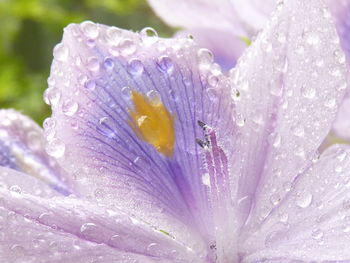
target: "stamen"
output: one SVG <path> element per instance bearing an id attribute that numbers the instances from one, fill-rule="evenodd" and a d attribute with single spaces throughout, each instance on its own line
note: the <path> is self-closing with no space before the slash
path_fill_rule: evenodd
<path id="1" fill-rule="evenodd" d="M 175 140 L 174 119 L 167 109 L 161 101 L 160 98 L 155 98 L 151 100 L 145 97 L 136 91 L 132 91 L 131 95 L 134 105 L 134 109 L 130 113 L 131 120 L 130 125 L 138 136 L 140 138 L 150 144 L 159 152 L 168 157 L 172 156 L 174 149 Z"/>

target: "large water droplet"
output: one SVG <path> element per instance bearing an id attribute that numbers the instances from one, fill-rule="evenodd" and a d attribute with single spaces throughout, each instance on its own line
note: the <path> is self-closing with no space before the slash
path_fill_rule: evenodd
<path id="1" fill-rule="evenodd" d="M 143 73 L 144 69 L 144 67 L 141 61 L 137 59 L 132 59 L 128 64 L 127 68 L 128 72 L 134 76 L 139 76 Z"/>
<path id="2" fill-rule="evenodd" d="M 203 48 L 204 49 L 199 49 L 197 53 L 199 67 L 202 69 L 206 69 L 210 68 L 210 67 L 214 60 L 214 57 L 211 51 Z"/>
<path id="3" fill-rule="evenodd" d="M 118 28 L 114 27 L 109 27 L 106 32 L 107 36 L 107 40 L 111 43 L 110 44 L 118 45 L 120 40 L 121 40 L 122 30 Z"/>
<path id="4" fill-rule="evenodd" d="M 106 69 L 111 70 L 114 68 L 114 62 L 112 58 L 108 58 L 108 57 L 104 60 L 103 64 Z"/>
<path id="5" fill-rule="evenodd" d="M 44 101 L 49 105 L 53 107 L 57 106 L 60 100 L 61 96 L 61 92 L 57 88 L 53 87 L 50 87 L 45 91 L 44 96 Z"/>
<path id="6" fill-rule="evenodd" d="M 123 56 L 128 56 L 134 54 L 136 50 L 136 45 L 133 40 L 129 39 L 123 39 L 119 44 L 120 51 Z"/>
<path id="7" fill-rule="evenodd" d="M 72 100 L 69 99 L 65 101 L 62 106 L 62 112 L 67 116 L 72 116 L 77 112 L 78 108 L 78 103 Z"/>
<path id="8" fill-rule="evenodd" d="M 54 138 L 48 142 L 46 146 L 46 152 L 51 156 L 56 158 L 60 158 L 64 155 L 65 151 L 65 145 L 60 139 Z"/>
<path id="9" fill-rule="evenodd" d="M 68 47 L 67 47 L 61 43 L 60 43 L 56 45 L 53 51 L 54 58 L 58 60 L 63 62 L 67 60 L 69 55 L 69 51 Z"/>
<path id="10" fill-rule="evenodd" d="M 299 192 L 296 197 L 296 205 L 300 207 L 301 208 L 306 208 L 310 206 L 313 197 L 311 193 L 306 191 L 302 191 L 304 192 Z"/>
<path id="11" fill-rule="evenodd" d="M 90 80 L 85 83 L 85 88 L 86 88 L 92 91 L 96 88 L 96 82 L 94 80 Z"/>
<path id="12" fill-rule="evenodd" d="M 97 38 L 99 34 L 99 30 L 98 25 L 90 21 L 86 21 L 81 24 L 81 27 L 86 37 L 93 39 Z"/>
<path id="13" fill-rule="evenodd" d="M 165 73 L 172 74 L 173 70 L 174 70 L 174 66 L 172 61 L 169 57 L 165 56 L 164 56 L 160 58 L 157 63 L 158 68 L 160 71 Z"/>
<path id="14" fill-rule="evenodd" d="M 98 71 L 100 67 L 99 60 L 95 57 L 90 57 L 89 59 L 88 57 L 87 68 L 91 71 Z"/>
<path id="15" fill-rule="evenodd" d="M 305 86 L 302 86 L 301 91 L 303 97 L 308 99 L 312 99 L 315 98 L 316 92 L 316 90 L 312 87 L 307 85 L 303 85 Z"/>

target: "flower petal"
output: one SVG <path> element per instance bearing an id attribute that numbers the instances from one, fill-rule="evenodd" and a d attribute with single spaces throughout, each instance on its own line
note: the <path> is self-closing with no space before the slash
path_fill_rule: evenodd
<path id="1" fill-rule="evenodd" d="M 0 166 L 3 166 L 15 169 L 22 172 L 27 173 L 40 179 L 63 193 L 70 193 L 70 188 L 67 175 L 62 170 L 59 166 L 56 161 L 49 157 L 45 151 L 44 144 L 44 138 L 42 129 L 33 121 L 27 117 L 13 110 L 0 110 Z"/>
<path id="2" fill-rule="evenodd" d="M 140 260 L 140 262 L 188 262 L 199 262 L 198 251 L 194 251 L 175 240 L 163 230 L 153 228 L 146 223 L 138 221 L 128 216 L 117 209 L 112 210 L 102 206 L 74 198 L 57 195 L 45 184 L 33 177 L 22 175 L 11 169 L 0 167 L 0 178 L 5 180 L 0 187 L 0 262 L 61 262 L 65 260 L 81 262 L 135 262 L 131 260 Z"/>
<path id="3" fill-rule="evenodd" d="M 243 220 L 250 214 L 250 223 L 247 227 L 255 227 L 267 217 L 271 210 L 286 194 L 294 178 L 308 167 L 315 155 L 319 146 L 329 131 L 338 109 L 338 105 L 341 101 L 346 87 L 346 66 L 343 60 L 338 60 L 343 54 L 339 45 L 339 40 L 329 14 L 321 0 L 297 1 L 286 1 L 284 5 L 280 4 L 276 15 L 257 39 L 241 58 L 236 69 L 232 73 L 232 79 L 235 87 L 237 113 L 236 122 L 239 129 L 237 143 L 233 170 L 240 176 L 238 195 Z"/>
<path id="4" fill-rule="evenodd" d="M 279 262 L 291 262 L 297 260 L 308 262 L 350 262 L 350 251 L 348 247 L 350 236 L 350 172 L 350 147 L 337 145 L 330 148 L 323 153 L 320 159 L 316 161 L 308 170 L 297 178 L 293 184 L 289 193 L 273 211 L 260 227 L 241 244 L 246 256 L 244 262 L 262 262 L 275 260 Z M 289 259 L 289 261 L 285 260 L 278 261 L 283 258 Z"/>
<path id="5" fill-rule="evenodd" d="M 243 27 L 240 23 L 240 21 L 236 11 L 230 1 L 222 0 L 215 1 L 205 0 L 180 0 L 175 2 L 170 0 L 150 0 L 148 1 L 158 15 L 167 23 L 172 26 L 181 27 L 188 29 L 196 29 L 200 28 L 217 30 L 218 29 L 227 32 L 231 32 L 241 36 L 245 36 L 245 31 Z"/>
<path id="6" fill-rule="evenodd" d="M 204 238 L 213 242 L 215 229 L 213 222 L 213 211 L 208 199 L 210 195 L 207 178 L 220 176 L 227 181 L 230 161 L 224 158 L 231 158 L 233 129 L 233 110 L 228 79 L 221 72 L 219 66 L 213 63 L 211 53 L 198 47 L 191 39 L 159 39 L 155 36 L 147 37 L 144 31 L 140 34 L 88 22 L 78 25 L 71 25 L 66 28 L 62 43 L 57 46 L 54 51 L 55 58 L 51 69 L 50 86 L 46 94 L 53 110 L 52 125 L 46 128 L 46 134 L 56 133 L 54 137 L 48 137 L 48 144 L 65 151 L 54 151 L 56 159 L 75 176 L 82 195 L 120 206 L 155 226 L 161 226 L 172 233 L 178 233 L 177 238 L 186 240 L 187 236 L 195 235 L 192 230 L 184 231 L 185 225 L 200 232 Z M 214 156 L 219 162 L 214 163 L 211 167 L 222 165 L 208 175 L 205 157 L 208 142 L 203 131 L 204 126 L 210 126 L 218 142 L 218 146 L 210 152 L 209 162 Z M 230 203 L 230 193 L 225 192 L 229 197 L 223 200 L 222 204 Z M 225 186 L 228 192 L 230 186 Z"/>

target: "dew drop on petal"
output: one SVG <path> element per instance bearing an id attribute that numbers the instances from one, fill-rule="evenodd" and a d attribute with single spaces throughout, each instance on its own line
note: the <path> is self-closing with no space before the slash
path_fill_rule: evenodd
<path id="1" fill-rule="evenodd" d="M 96 82 L 94 80 L 90 80 L 85 83 L 85 88 L 92 91 L 96 88 Z"/>
<path id="2" fill-rule="evenodd" d="M 98 25 L 90 21 L 86 21 L 81 24 L 81 27 L 85 36 L 91 39 L 93 39 L 97 38 L 99 34 L 99 30 Z"/>
<path id="3" fill-rule="evenodd" d="M 128 72 L 134 76 L 139 76 L 143 73 L 144 69 L 144 67 L 141 61 L 137 59 L 132 59 L 128 64 L 127 68 Z"/>
<path id="4" fill-rule="evenodd" d="M 65 101 L 62 106 L 62 112 L 67 116 L 72 116 L 77 112 L 78 108 L 78 103 L 72 100 L 69 99 Z"/>
<path id="5" fill-rule="evenodd" d="M 61 93 L 57 88 L 53 87 L 50 87 L 45 91 L 44 96 L 44 101 L 49 105 L 54 107 L 57 106 L 61 98 Z"/>
<path id="6" fill-rule="evenodd" d="M 67 60 L 69 55 L 69 51 L 68 47 L 67 47 L 61 43 L 58 43 L 54 48 L 53 52 L 54 58 L 62 62 L 66 61 Z"/>
<path id="7" fill-rule="evenodd" d="M 172 60 L 168 57 L 166 56 L 164 56 L 160 58 L 157 63 L 158 68 L 161 72 L 169 74 L 173 74 L 172 73 L 174 69 L 174 66 Z"/>
<path id="8" fill-rule="evenodd" d="M 13 185 L 8 189 L 13 192 L 18 193 L 20 194 L 22 191 L 20 187 L 21 186 L 15 185 Z"/>
<path id="9" fill-rule="evenodd" d="M 316 90 L 312 87 L 307 85 L 303 85 L 305 86 L 302 86 L 301 91 L 303 97 L 308 99 L 312 99 L 315 98 L 316 92 Z"/>
<path id="10" fill-rule="evenodd" d="M 199 66 L 201 69 L 205 69 L 209 68 L 212 63 L 213 63 L 214 59 L 214 57 L 211 51 L 207 49 L 199 49 L 197 53 L 198 60 Z"/>
<path id="11" fill-rule="evenodd" d="M 136 50 L 136 45 L 133 40 L 129 39 L 124 39 L 119 43 L 119 47 L 122 55 L 124 56 L 128 56 L 134 54 Z"/>
<path id="12" fill-rule="evenodd" d="M 87 68 L 91 71 L 98 71 L 100 67 L 100 65 L 98 59 L 95 57 L 90 57 L 89 59 L 88 57 Z"/>
<path id="13" fill-rule="evenodd" d="M 114 27 L 109 27 L 107 30 L 106 35 L 107 33 L 107 39 L 110 43 L 110 44 L 118 45 L 121 38 L 122 32 L 123 31 L 118 28 Z"/>
<path id="14" fill-rule="evenodd" d="M 65 145 L 60 139 L 54 138 L 51 140 L 49 140 L 46 146 L 46 152 L 51 156 L 57 158 L 59 158 L 63 156 L 65 152 Z"/>
<path id="15" fill-rule="evenodd" d="M 113 69 L 114 67 L 114 63 L 112 58 L 105 58 L 104 62 L 103 63 L 104 67 L 109 70 Z"/>
<path id="16" fill-rule="evenodd" d="M 304 192 L 299 192 L 296 197 L 296 205 L 301 208 L 306 208 L 310 206 L 313 197 L 311 193 L 306 191 L 302 191 Z"/>

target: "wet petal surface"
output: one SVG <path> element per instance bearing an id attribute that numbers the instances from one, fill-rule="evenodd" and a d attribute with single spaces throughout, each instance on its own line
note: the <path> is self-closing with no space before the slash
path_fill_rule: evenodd
<path id="1" fill-rule="evenodd" d="M 0 177 L 1 181 L 0 190 L 0 261 L 5 262 L 63 262 L 67 260 L 79 262 L 134 262 L 138 260 L 142 262 L 197 262 L 197 253 L 177 241 L 163 230 L 152 228 L 149 224 L 136 220 L 117 209 L 111 210 L 105 207 L 73 197 L 65 197 L 54 191 L 46 184 L 32 177 L 7 168 L 0 167 Z"/>
<path id="2" fill-rule="evenodd" d="M 222 74 L 219 66 L 213 63 L 212 54 L 208 51 L 200 48 L 190 39 L 159 39 L 151 29 L 145 29 L 139 34 L 88 22 L 78 25 L 71 25 L 66 28 L 62 43 L 54 49 L 54 60 L 49 81 L 50 86 L 46 93 L 47 101 L 52 105 L 53 115 L 45 130 L 48 135 L 48 145 L 57 150 L 52 154 L 76 179 L 81 194 L 111 205 L 121 206 L 155 226 L 160 226 L 168 232 L 177 233 L 180 240 L 196 235 L 190 228 L 201 234 L 208 246 L 212 245 L 216 230 L 212 221 L 224 219 L 231 205 L 230 200 L 231 196 L 229 182 L 224 191 L 211 190 L 209 178 L 223 178 L 220 184 L 229 179 L 232 138 L 234 131 L 234 111 L 230 95 L 229 80 Z M 222 219 L 214 219 L 212 205 L 210 201 L 212 191 L 224 200 Z M 209 126 L 218 144 L 215 149 L 209 148 L 205 126 Z M 214 157 L 219 161 L 210 166 L 219 170 L 208 172 L 208 164 Z M 213 154 L 205 160 L 207 150 Z M 232 226 L 218 225 L 221 230 Z"/>
<path id="3" fill-rule="evenodd" d="M 339 40 L 329 12 L 319 0 L 310 1 L 289 1 L 279 6 L 277 14 L 239 61 L 237 68 L 231 72 L 233 82 L 236 87 L 233 94 L 237 101 L 237 112 L 236 123 L 240 129 L 236 147 L 237 151 L 234 170 L 240 176 L 238 194 L 238 200 L 243 219 L 250 213 L 250 222 L 247 227 L 256 228 L 264 220 L 290 189 L 290 185 L 296 176 L 307 168 L 316 154 L 318 148 L 329 131 L 338 109 L 338 104 L 342 100 L 346 85 L 346 70 L 345 61 L 339 58 L 344 57 L 339 44 Z"/>
<path id="4" fill-rule="evenodd" d="M 348 249 L 348 245 L 350 238 L 350 194 L 349 187 L 350 147 L 337 145 L 330 148 L 304 173 L 297 178 L 291 186 L 291 190 L 263 223 L 261 228 L 245 239 L 243 247 L 249 255 L 243 262 L 270 262 L 276 261 L 281 262 L 314 262 L 348 262 L 350 258 L 350 253 Z"/>

